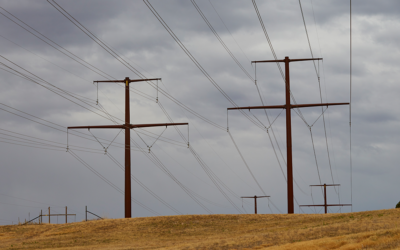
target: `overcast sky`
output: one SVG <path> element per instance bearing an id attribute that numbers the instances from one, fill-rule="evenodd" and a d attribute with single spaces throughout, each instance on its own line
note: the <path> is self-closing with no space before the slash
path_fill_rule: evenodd
<path id="1" fill-rule="evenodd" d="M 131 83 L 131 124 L 170 122 L 160 106 L 176 122 L 188 122 L 190 126 L 179 126 L 183 139 L 173 127 L 148 128 L 144 130 L 132 130 L 132 175 L 141 182 L 132 181 L 132 197 L 151 212 L 136 203 L 132 204 L 132 217 L 158 215 L 253 213 L 253 199 L 240 200 L 240 196 L 269 195 L 271 199 L 258 199 L 258 213 L 287 213 L 285 111 L 268 109 L 268 117 L 273 124 L 267 133 L 263 126 L 270 127 L 264 110 L 229 111 L 229 131 L 247 164 L 242 160 L 227 130 L 227 108 L 234 106 L 226 96 L 239 106 L 258 106 L 262 104 L 254 81 L 255 77 L 265 105 L 280 105 L 285 103 L 284 82 L 275 62 L 252 65 L 250 61 L 274 59 L 251 0 L 242 1 L 196 0 L 197 6 L 219 37 L 215 36 L 191 1 L 173 0 L 167 1 L 151 0 L 150 3 L 184 47 L 186 53 L 171 36 L 143 1 L 56 1 L 61 7 L 92 33 L 92 39 L 76 26 L 46 0 L 12 1 L 0 0 L 0 32 L 0 118 L 0 224 L 9 224 L 36 216 L 50 206 L 53 212 L 62 213 L 67 205 L 70 213 L 77 213 L 76 221 L 83 220 L 85 205 L 93 213 L 111 218 L 122 218 L 124 214 L 124 196 L 100 178 L 97 173 L 118 189 L 124 189 L 124 173 L 112 159 L 124 165 L 124 133 L 117 130 L 84 130 L 67 133 L 67 126 L 107 125 L 124 123 L 124 87 L 113 83 L 92 84 L 96 80 L 119 79 L 162 78 L 162 81 Z M 338 189 L 328 188 L 328 203 L 353 203 L 353 211 L 360 211 L 393 208 L 400 199 L 399 135 L 399 78 L 400 2 L 396 0 L 371 1 L 353 1 L 353 59 L 352 92 L 350 96 L 350 1 L 322 1 L 302 0 L 301 4 L 314 57 L 324 59 L 318 62 L 294 62 L 290 64 L 291 87 L 296 103 L 343 102 L 351 101 L 352 169 L 350 163 L 350 106 L 331 106 L 322 114 L 321 108 L 302 108 L 300 115 L 292 109 L 292 118 L 295 213 L 323 213 L 321 209 L 299 208 L 299 204 L 323 204 L 322 190 L 308 186 L 322 183 L 342 185 Z M 278 59 L 312 58 L 298 0 L 257 1 L 259 11 Z M 129 65 L 125 66 L 97 43 L 93 37 L 100 39 Z M 329 212 L 351 212 L 351 207 L 332 207 Z M 191 150 L 186 146 L 188 133 Z M 73 154 L 86 163 L 86 168 Z M 235 57 L 241 68 L 224 47 Z"/>

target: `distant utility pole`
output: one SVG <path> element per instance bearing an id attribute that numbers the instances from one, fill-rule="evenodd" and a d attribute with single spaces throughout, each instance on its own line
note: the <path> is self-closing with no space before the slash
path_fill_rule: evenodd
<path id="1" fill-rule="evenodd" d="M 123 80 L 96 81 L 93 82 L 120 82 L 125 83 L 125 124 L 119 125 L 106 125 L 90 126 L 86 126 L 68 127 L 68 129 L 111 129 L 125 129 L 125 218 L 131 218 L 131 159 L 130 136 L 130 129 L 136 128 L 151 127 L 167 126 L 188 125 L 188 123 L 174 123 L 152 124 L 130 124 L 130 109 L 129 84 L 132 82 L 136 82 L 157 80 L 161 80 L 161 78 L 147 79 L 138 79 L 132 80 L 127 77 Z"/>
<path id="2" fill-rule="evenodd" d="M 256 196 L 244 196 L 240 198 L 254 198 L 255 206 L 255 214 L 257 214 L 257 198 L 262 198 L 271 197 L 269 196 L 258 196 L 254 195 Z"/>
<path id="3" fill-rule="evenodd" d="M 293 171 L 292 148 L 292 140 L 291 117 L 291 109 L 296 108 L 313 107 L 322 106 L 343 105 L 347 105 L 350 103 L 328 103 L 306 104 L 291 104 L 290 101 L 290 84 L 289 63 L 292 62 L 303 61 L 318 60 L 322 60 L 322 58 L 298 59 L 289 59 L 289 57 L 285 57 L 285 59 L 281 60 L 272 60 L 256 61 L 252 61 L 252 63 L 265 63 L 270 62 L 281 63 L 281 62 L 285 63 L 285 91 L 286 105 L 259 106 L 227 108 L 228 110 L 251 109 L 286 109 L 286 133 L 287 155 L 287 181 L 288 214 L 294 213 L 294 203 L 293 180 Z"/>
<path id="4" fill-rule="evenodd" d="M 320 206 L 324 206 L 325 208 L 325 214 L 327 214 L 327 210 L 328 206 L 353 206 L 350 204 L 327 204 L 326 187 L 329 186 L 340 186 L 340 184 L 325 184 L 321 185 L 309 185 L 312 186 L 323 186 L 324 188 L 324 204 L 322 205 L 300 205 L 300 207 L 305 207 Z"/>

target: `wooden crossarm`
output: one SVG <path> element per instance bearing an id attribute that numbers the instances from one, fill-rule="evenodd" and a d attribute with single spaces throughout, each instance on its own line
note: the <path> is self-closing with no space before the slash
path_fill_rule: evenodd
<path id="1" fill-rule="evenodd" d="M 188 125 L 188 123 L 159 123 L 157 124 L 130 124 L 130 127 L 133 128 L 152 127 L 169 126 Z"/>
<path id="2" fill-rule="evenodd" d="M 129 82 L 135 82 L 146 81 L 161 80 L 161 78 L 153 78 L 151 79 L 132 79 L 134 80 L 129 79 Z M 125 83 L 127 81 L 125 80 L 106 80 L 102 81 L 93 81 L 97 83 L 100 82 L 121 82 Z"/>
<path id="3" fill-rule="evenodd" d="M 270 106 L 256 106 L 240 107 L 228 108 L 228 110 L 233 110 L 246 109 L 250 109 L 248 110 L 253 109 L 282 109 L 286 107 L 285 105 L 272 105 Z"/>
<path id="4" fill-rule="evenodd" d="M 300 108 L 309 107 L 328 106 L 345 105 L 349 105 L 349 103 L 319 103 L 315 104 L 296 104 L 290 105 L 290 108 Z M 240 107 L 228 108 L 228 110 L 232 110 L 247 109 L 282 109 L 286 108 L 286 105 L 272 105 L 268 106 L 256 106 Z"/>
<path id="5" fill-rule="evenodd" d="M 305 207 L 320 206 L 324 207 L 327 206 L 352 206 L 352 204 L 329 204 L 325 205 L 321 204 L 323 205 L 300 205 L 300 207 Z"/>
<path id="6" fill-rule="evenodd" d="M 125 125 L 99 125 L 95 126 L 80 126 L 68 127 L 68 129 L 98 129 L 113 128 L 113 129 L 117 128 L 121 128 L 121 129 L 125 128 Z"/>
<path id="7" fill-rule="evenodd" d="M 322 184 L 320 185 L 308 185 L 311 186 L 340 186 L 340 184 Z"/>
<path id="8" fill-rule="evenodd" d="M 321 58 L 307 58 L 305 59 L 288 59 L 289 62 L 303 61 L 320 60 L 324 60 Z M 255 61 L 250 62 L 252 63 L 259 63 L 276 62 L 285 62 L 285 59 L 280 59 L 282 60 L 267 60 Z"/>
<path id="9" fill-rule="evenodd" d="M 242 197 L 240 198 L 260 198 L 271 197 L 269 196 L 244 196 Z"/>
<path id="10" fill-rule="evenodd" d="M 319 103 L 315 104 L 299 104 L 291 105 L 291 108 L 299 108 L 310 107 L 327 106 L 345 105 L 349 105 L 349 103 Z"/>
<path id="11" fill-rule="evenodd" d="M 129 126 L 131 129 L 136 128 L 151 127 L 172 126 L 184 125 L 188 125 L 188 123 L 159 123 L 155 124 L 129 124 Z M 122 124 L 123 125 L 106 125 L 88 126 L 80 126 L 68 127 L 68 129 L 99 129 L 114 128 L 112 129 L 118 128 L 122 129 L 126 128 L 126 125 Z"/>

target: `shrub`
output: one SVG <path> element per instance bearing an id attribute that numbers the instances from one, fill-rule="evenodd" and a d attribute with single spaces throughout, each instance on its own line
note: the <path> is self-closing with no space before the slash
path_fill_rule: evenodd
<path id="1" fill-rule="evenodd" d="M 399 201 L 396 206 L 396 208 L 400 208 L 400 201 Z"/>

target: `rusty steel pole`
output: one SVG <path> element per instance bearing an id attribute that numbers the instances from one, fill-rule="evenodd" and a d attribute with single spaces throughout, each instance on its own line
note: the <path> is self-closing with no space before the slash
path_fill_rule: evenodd
<path id="1" fill-rule="evenodd" d="M 125 218 L 131 218 L 131 179 L 131 158 L 130 129 L 138 128 L 151 127 L 175 126 L 182 125 L 188 125 L 188 123 L 169 123 L 147 124 L 130 124 L 130 107 L 129 84 L 132 82 L 137 82 L 148 81 L 161 80 L 161 78 L 145 79 L 130 79 L 127 77 L 123 80 L 115 80 L 97 81 L 93 81 L 98 83 L 101 82 L 117 82 L 124 83 L 125 87 L 125 123 L 121 125 L 108 125 L 86 126 L 80 126 L 68 127 L 68 129 L 124 129 L 125 131 L 125 188 L 124 192 L 125 210 Z"/>
<path id="2" fill-rule="evenodd" d="M 328 208 L 327 203 L 326 186 L 326 183 L 324 183 L 324 200 L 325 210 L 325 214 L 327 214 L 327 206 Z"/>
<path id="3" fill-rule="evenodd" d="M 254 196 L 255 204 L 255 214 L 257 214 L 257 196 Z"/>
<path id="4" fill-rule="evenodd" d="M 289 62 L 289 57 L 285 57 L 285 77 L 286 81 L 285 88 L 286 96 L 285 94 L 286 104 L 286 128 L 287 150 L 287 188 L 288 210 L 288 214 L 294 214 L 294 203 L 293 178 L 293 174 L 292 141 L 291 116 L 290 90 L 290 81 Z"/>
<path id="5" fill-rule="evenodd" d="M 269 63 L 273 62 L 278 63 L 285 63 L 285 104 L 283 105 L 254 106 L 228 108 L 228 110 L 235 110 L 244 109 L 248 110 L 255 109 L 286 109 L 286 124 L 287 158 L 287 186 L 288 214 L 294 214 L 294 204 L 293 171 L 292 141 L 291 111 L 291 109 L 296 108 L 315 107 L 322 106 L 343 105 L 347 105 L 350 103 L 328 103 L 306 104 L 291 104 L 290 99 L 291 94 L 290 89 L 290 78 L 289 63 L 294 62 L 307 61 L 322 60 L 322 58 L 289 59 L 291 58 L 285 56 L 285 59 L 277 60 L 272 60 L 252 61 L 252 63 Z"/>
<path id="6" fill-rule="evenodd" d="M 130 139 L 130 106 L 129 85 L 130 81 L 129 77 L 126 77 L 125 80 L 125 218 L 131 218 L 131 160 Z"/>

